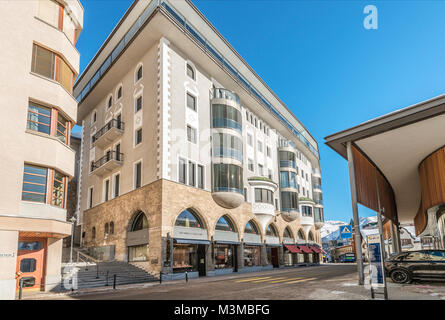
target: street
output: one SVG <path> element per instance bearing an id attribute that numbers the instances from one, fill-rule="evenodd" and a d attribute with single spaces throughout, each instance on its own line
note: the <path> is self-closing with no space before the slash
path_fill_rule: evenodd
<path id="1" fill-rule="evenodd" d="M 176 281 L 166 281 L 161 284 L 157 283 L 123 286 L 119 287 L 115 290 L 94 291 L 90 293 L 84 293 L 69 295 L 60 295 L 42 296 L 43 299 L 98 300 L 174 300 L 178 299 L 183 300 L 363 300 L 370 299 L 370 290 L 357 284 L 356 264 L 325 264 L 317 266 L 275 270 L 261 272 L 214 277 L 207 277 L 195 279 Z M 436 283 L 401 285 L 397 285 L 390 282 L 388 285 L 389 299 L 445 299 L 445 288 L 444 283 Z M 29 296 L 24 299 L 38 299 L 40 298 Z"/>

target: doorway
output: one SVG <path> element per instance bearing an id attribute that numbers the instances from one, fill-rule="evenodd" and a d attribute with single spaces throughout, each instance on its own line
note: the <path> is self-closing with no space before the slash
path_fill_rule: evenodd
<path id="1" fill-rule="evenodd" d="M 271 248 L 271 261 L 274 268 L 278 268 L 279 266 L 278 252 L 278 248 L 274 247 L 275 248 Z"/>
<path id="2" fill-rule="evenodd" d="M 197 252 L 198 264 L 198 268 L 199 276 L 206 276 L 206 245 L 202 244 L 199 244 L 198 247 Z"/>
<path id="3" fill-rule="evenodd" d="M 32 289 L 41 290 L 44 286 L 44 270 L 46 239 L 21 239 L 19 242 L 17 257 L 16 273 L 17 275 L 16 289 L 18 290 L 20 285 L 20 280 L 23 279 L 23 288 L 27 290 Z"/>

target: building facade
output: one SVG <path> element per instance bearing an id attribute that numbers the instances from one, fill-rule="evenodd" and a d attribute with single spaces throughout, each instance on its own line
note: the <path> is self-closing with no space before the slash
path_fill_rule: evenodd
<path id="1" fill-rule="evenodd" d="M 32 290 L 50 290 L 60 282 L 62 239 L 71 233 L 71 224 L 66 222 L 66 192 L 68 180 L 74 175 L 74 164 L 75 152 L 70 146 L 70 131 L 77 119 L 77 102 L 73 95 L 73 84 L 79 70 L 79 55 L 75 46 L 83 24 L 83 8 L 78 0 L 55 1 L 40 0 L 36 1 L 1 1 L 0 6 L 0 35 L 4 49 L 0 55 L 0 90 L 2 97 L 1 107 L 3 114 L 0 129 L 2 149 L 0 176 L 2 180 L 0 200 L 0 299 L 14 299 L 19 279 L 24 278 L 25 288 Z"/>
<path id="2" fill-rule="evenodd" d="M 183 276 L 186 271 L 192 276 L 239 272 L 319 261 L 320 227 L 324 224 L 318 144 L 305 128 L 190 1 L 135 1 L 109 36 L 76 83 L 74 91 L 79 103 L 78 120 L 83 129 L 82 133 L 79 199 L 77 212 L 82 229 L 82 246 L 89 249 L 90 254 L 103 259 L 126 261 L 137 264 L 154 273 L 162 272 L 172 278 Z"/>

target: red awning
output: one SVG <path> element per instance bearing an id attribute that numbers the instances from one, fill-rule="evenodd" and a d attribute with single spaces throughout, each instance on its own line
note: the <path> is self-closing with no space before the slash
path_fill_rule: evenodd
<path id="1" fill-rule="evenodd" d="M 295 253 L 304 253 L 295 245 L 286 244 L 284 245 L 290 252 Z"/>
<path id="2" fill-rule="evenodd" d="M 297 246 L 299 247 L 299 249 L 305 253 L 314 253 L 308 246 L 302 245 Z"/>
<path id="3" fill-rule="evenodd" d="M 314 251 L 316 253 L 320 253 L 323 251 L 321 249 L 316 246 L 310 246 L 310 249 Z"/>

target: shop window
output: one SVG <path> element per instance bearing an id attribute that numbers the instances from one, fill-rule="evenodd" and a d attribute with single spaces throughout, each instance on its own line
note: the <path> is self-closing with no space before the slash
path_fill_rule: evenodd
<path id="1" fill-rule="evenodd" d="M 244 266 L 247 267 L 257 266 L 261 266 L 261 246 L 249 246 L 245 245 L 244 248 L 244 255 L 243 253 L 244 261 Z"/>
<path id="2" fill-rule="evenodd" d="M 233 268 L 233 246 L 231 245 L 215 245 L 214 248 L 214 261 L 215 269 L 218 269 Z"/>
<path id="3" fill-rule="evenodd" d="M 191 245 L 175 244 L 173 250 L 173 273 L 179 273 L 187 271 L 190 272 L 198 270 L 197 245 Z"/>
<path id="4" fill-rule="evenodd" d="M 244 231 L 244 233 L 256 234 L 259 235 L 258 228 L 255 223 L 251 220 L 246 224 Z"/>
<path id="5" fill-rule="evenodd" d="M 34 272 L 36 269 L 36 259 L 30 258 L 25 258 L 27 259 L 22 259 L 20 262 L 20 272 L 27 273 Z"/>
<path id="6" fill-rule="evenodd" d="M 131 262 L 144 261 L 148 261 L 148 245 L 137 245 L 139 246 L 134 246 L 128 247 L 129 251 L 129 261 Z"/>
<path id="7" fill-rule="evenodd" d="M 267 236 L 278 237 L 278 233 L 274 225 L 273 224 L 269 224 L 266 230 L 266 234 Z"/>
<path id="8" fill-rule="evenodd" d="M 196 213 L 191 209 L 187 209 L 180 213 L 180 214 L 176 220 L 175 225 L 175 226 L 186 227 L 200 228 L 204 228 L 204 227 L 200 219 Z"/>

